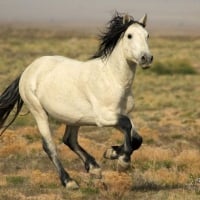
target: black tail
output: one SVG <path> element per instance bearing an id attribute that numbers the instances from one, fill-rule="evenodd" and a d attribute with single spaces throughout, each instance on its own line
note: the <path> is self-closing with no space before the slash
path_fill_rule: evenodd
<path id="1" fill-rule="evenodd" d="M 21 76 L 19 76 L 16 80 L 11 83 L 0 96 L 0 129 L 3 128 L 2 132 L 1 130 L 0 137 L 6 129 L 12 124 L 18 115 L 23 105 L 23 101 L 20 96 L 19 91 L 19 81 Z M 4 125 L 11 111 L 14 109 L 14 108 L 16 104 L 16 111 L 13 118 L 11 120 L 7 125 Z"/>

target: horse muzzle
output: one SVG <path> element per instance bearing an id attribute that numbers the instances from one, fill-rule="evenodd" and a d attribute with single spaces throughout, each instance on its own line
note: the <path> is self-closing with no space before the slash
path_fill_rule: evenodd
<path id="1" fill-rule="evenodd" d="M 145 69 L 149 68 L 151 64 L 153 61 L 153 55 L 145 53 L 141 54 L 141 55 L 139 59 L 139 65 L 144 69 Z"/>

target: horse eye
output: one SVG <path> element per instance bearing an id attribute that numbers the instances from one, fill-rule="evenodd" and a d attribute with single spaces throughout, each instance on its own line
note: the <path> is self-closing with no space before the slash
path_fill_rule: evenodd
<path id="1" fill-rule="evenodd" d="M 132 37 L 131 33 L 130 35 L 129 33 L 127 37 L 129 38 L 127 39 L 129 39 L 133 38 Z"/>

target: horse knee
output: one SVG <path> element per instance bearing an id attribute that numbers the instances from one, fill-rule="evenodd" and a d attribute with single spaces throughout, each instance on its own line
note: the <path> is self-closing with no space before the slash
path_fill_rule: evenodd
<path id="1" fill-rule="evenodd" d="M 131 144 L 134 151 L 135 150 L 139 149 L 142 144 L 143 140 L 142 136 L 140 136 L 140 135 L 136 133 L 136 134 L 133 135 L 131 140 Z"/>

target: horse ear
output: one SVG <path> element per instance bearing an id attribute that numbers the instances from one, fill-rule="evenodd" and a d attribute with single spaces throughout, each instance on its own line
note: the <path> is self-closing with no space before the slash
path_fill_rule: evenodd
<path id="1" fill-rule="evenodd" d="M 129 22 L 130 22 L 131 19 L 129 15 L 127 14 L 126 13 L 123 17 L 123 24 L 125 24 Z"/>
<path id="2" fill-rule="evenodd" d="M 147 18 L 147 14 L 143 14 L 145 15 L 138 21 L 142 24 L 143 24 L 144 27 L 146 27 Z"/>

